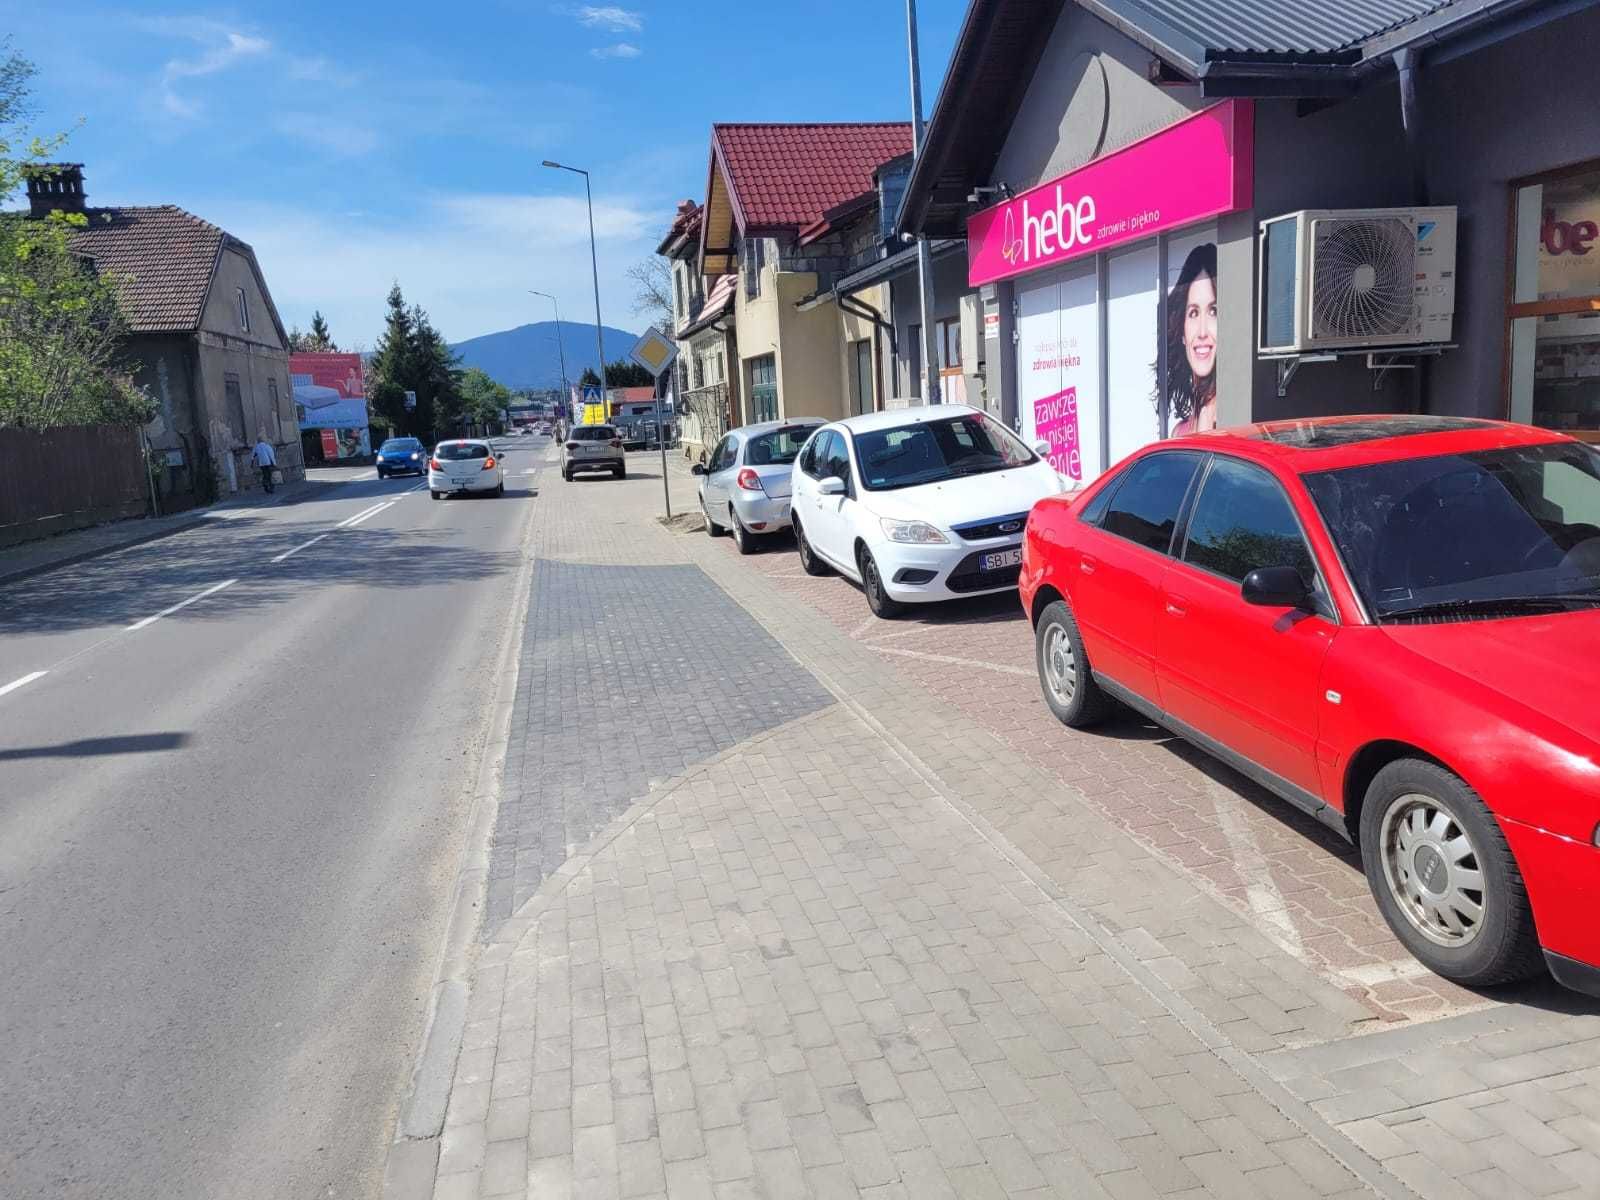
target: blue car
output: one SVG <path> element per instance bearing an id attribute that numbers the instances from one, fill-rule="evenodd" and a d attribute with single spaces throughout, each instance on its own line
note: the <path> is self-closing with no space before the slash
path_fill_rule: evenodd
<path id="1" fill-rule="evenodd" d="M 425 474 L 427 470 L 427 453 L 422 443 L 417 438 L 390 438 L 381 445 L 376 455 L 376 468 L 379 479 L 398 474 Z"/>

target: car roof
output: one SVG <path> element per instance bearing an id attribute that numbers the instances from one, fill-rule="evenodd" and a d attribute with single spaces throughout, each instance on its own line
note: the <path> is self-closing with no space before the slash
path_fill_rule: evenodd
<path id="1" fill-rule="evenodd" d="M 832 423 L 836 427 L 841 427 L 853 433 L 867 432 L 884 429 L 899 428 L 913 424 L 979 414 L 979 410 L 966 405 L 953 404 L 924 405 L 886 410 L 854 416 Z"/>
<path id="2" fill-rule="evenodd" d="M 1558 432 L 1510 422 L 1477 418 L 1407 414 L 1365 414 L 1266 422 L 1206 431 L 1157 443 L 1164 448 L 1185 447 L 1213 451 L 1224 451 L 1278 464 L 1299 474 L 1400 460 L 1572 440 Z"/>
<path id="3" fill-rule="evenodd" d="M 817 428 L 827 423 L 823 418 L 813 417 L 796 417 L 788 420 L 765 422 L 742 426 L 730 431 L 734 435 L 745 439 L 788 428 Z"/>
<path id="4" fill-rule="evenodd" d="M 481 445 L 488 446 L 490 443 L 489 439 L 483 438 L 456 438 L 442 440 L 435 445 L 440 446 L 459 444 L 468 445 Z"/>

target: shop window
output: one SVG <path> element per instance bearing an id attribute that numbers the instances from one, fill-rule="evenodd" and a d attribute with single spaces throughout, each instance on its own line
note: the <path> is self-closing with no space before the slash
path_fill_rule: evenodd
<path id="1" fill-rule="evenodd" d="M 1600 441 L 1600 164 L 1591 164 L 1520 182 L 1514 186 L 1513 272 L 1512 301 L 1508 309 L 1510 418 Z"/>

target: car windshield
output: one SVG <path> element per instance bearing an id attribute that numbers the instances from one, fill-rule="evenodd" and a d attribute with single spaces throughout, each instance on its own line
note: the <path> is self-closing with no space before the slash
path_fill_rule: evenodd
<path id="1" fill-rule="evenodd" d="M 1036 461 L 1035 456 L 1011 433 L 983 414 L 969 414 L 956 417 L 855 434 L 855 445 L 864 487 L 870 490 L 889 490 L 1022 466 Z"/>
<path id="2" fill-rule="evenodd" d="M 436 448 L 434 457 L 446 461 L 456 461 L 488 458 L 490 452 L 488 446 L 480 443 L 445 443 Z"/>
<path id="3" fill-rule="evenodd" d="M 745 458 L 746 464 L 751 466 L 772 465 L 788 465 L 794 463 L 806 441 L 815 429 L 815 424 L 778 429 L 751 437 L 747 442 Z"/>
<path id="4" fill-rule="evenodd" d="M 415 439 L 389 439 L 380 446 L 380 453 L 408 452 L 421 450 L 420 443 Z"/>
<path id="5" fill-rule="evenodd" d="M 1308 474 L 1304 481 L 1364 601 L 1375 617 L 1398 619 L 1441 608 L 1578 599 L 1600 592 L 1600 453 L 1578 442 L 1561 443 L 1421 458 Z"/>

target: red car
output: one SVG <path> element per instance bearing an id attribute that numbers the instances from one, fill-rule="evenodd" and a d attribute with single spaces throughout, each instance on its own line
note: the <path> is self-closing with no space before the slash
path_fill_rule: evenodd
<path id="1" fill-rule="evenodd" d="M 1396 936 L 1432 971 L 1468 986 L 1488 986 L 1537 973 L 1541 959 L 1561 984 L 1600 996 L 1600 503 L 1600 452 L 1556 432 L 1476 419 L 1380 416 L 1269 423 L 1173 439 L 1141 450 L 1081 493 L 1039 501 L 1027 521 L 1019 591 L 1036 633 L 1038 669 L 1047 705 L 1068 726 L 1092 726 L 1120 701 L 1193 742 L 1357 843 L 1375 900 Z"/>

